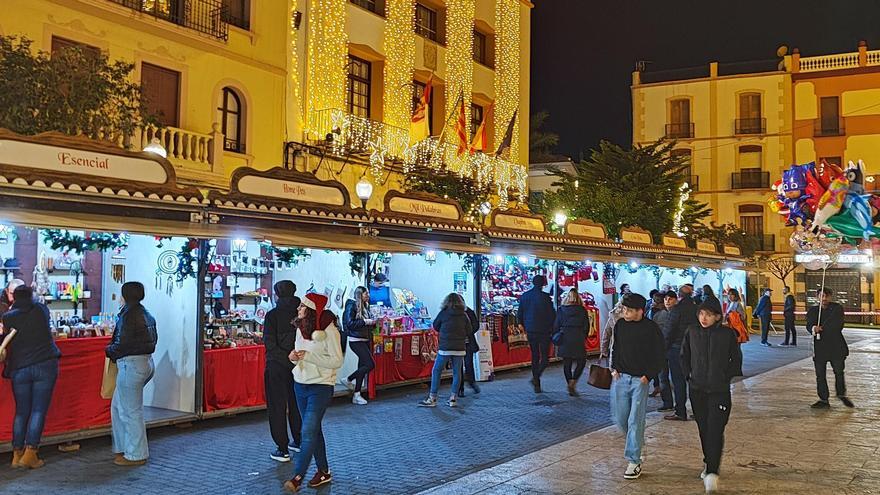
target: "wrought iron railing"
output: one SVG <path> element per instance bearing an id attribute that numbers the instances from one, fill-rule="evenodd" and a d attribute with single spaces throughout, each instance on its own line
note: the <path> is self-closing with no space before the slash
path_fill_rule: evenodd
<path id="1" fill-rule="evenodd" d="M 731 175 L 731 189 L 760 189 L 769 188 L 769 172 L 758 171 L 752 172 L 733 172 Z"/>
<path id="2" fill-rule="evenodd" d="M 735 134 L 762 134 L 766 133 L 766 118 L 758 117 L 756 118 L 745 118 L 735 119 Z"/>
<path id="3" fill-rule="evenodd" d="M 228 17 L 227 8 L 221 0 L 108 0 L 112 2 L 142 13 L 146 14 L 224 41 L 228 40 Z"/>
<path id="4" fill-rule="evenodd" d="M 756 235 L 752 235 L 753 241 L 755 244 L 756 251 L 763 252 L 776 252 L 776 236 L 773 234 L 758 234 Z"/>
<path id="5" fill-rule="evenodd" d="M 685 123 L 668 123 L 665 127 L 665 137 L 668 139 L 694 138 L 694 122 L 687 122 Z"/>
<path id="6" fill-rule="evenodd" d="M 814 120 L 814 137 L 840 136 L 845 135 L 844 120 L 841 116 L 837 118 L 822 118 Z"/>

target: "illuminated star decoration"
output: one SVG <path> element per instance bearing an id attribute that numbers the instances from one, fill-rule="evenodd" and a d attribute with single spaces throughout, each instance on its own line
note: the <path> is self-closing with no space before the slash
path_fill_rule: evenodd
<path id="1" fill-rule="evenodd" d="M 368 144 L 371 152 L 370 159 L 371 172 L 374 178 L 377 183 L 381 182 L 385 160 L 385 156 L 388 151 L 382 142 L 382 138 L 378 137 L 375 141 Z"/>
<path id="2" fill-rule="evenodd" d="M 686 182 L 679 187 L 680 194 L 674 217 L 673 231 L 677 236 L 682 237 L 686 236 L 687 227 L 682 225 L 685 202 L 689 199 L 689 190 L 690 192 L 689 184 Z"/>

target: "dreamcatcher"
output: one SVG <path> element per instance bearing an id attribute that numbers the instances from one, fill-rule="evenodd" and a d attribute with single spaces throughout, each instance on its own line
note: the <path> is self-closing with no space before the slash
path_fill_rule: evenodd
<path id="1" fill-rule="evenodd" d="M 111 277 L 114 282 L 118 284 L 123 284 L 125 281 L 125 256 L 120 253 L 116 253 L 111 258 Z"/>
<path id="2" fill-rule="evenodd" d="M 177 253 L 173 250 L 168 250 L 161 252 L 157 259 L 157 263 L 158 267 L 156 271 L 155 288 L 160 291 L 163 290 L 163 278 L 164 280 L 164 289 L 167 296 L 171 297 L 173 293 L 174 283 L 174 276 L 177 272 L 179 261 Z M 177 284 L 182 288 L 182 282 Z"/>

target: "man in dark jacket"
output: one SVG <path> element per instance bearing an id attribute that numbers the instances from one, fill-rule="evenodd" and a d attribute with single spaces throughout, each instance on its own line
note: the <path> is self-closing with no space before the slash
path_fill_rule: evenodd
<path id="1" fill-rule="evenodd" d="M 549 364 L 549 351 L 552 334 L 552 329 L 556 316 L 550 295 L 544 292 L 543 288 L 546 284 L 546 278 L 542 275 L 535 275 L 532 280 L 533 286 L 529 291 L 524 292 L 520 298 L 517 316 L 518 321 L 525 329 L 531 349 L 532 367 L 532 377 L 531 382 L 536 393 L 541 393 L 540 379 L 543 372 Z"/>
<path id="2" fill-rule="evenodd" d="M 753 312 L 752 316 L 760 318 L 761 328 L 761 345 L 769 347 L 772 345 L 768 342 L 768 335 L 770 326 L 772 306 L 771 298 L 772 294 L 772 289 L 767 288 L 759 300 L 758 304 Z"/>
<path id="3" fill-rule="evenodd" d="M 783 312 L 784 318 L 785 338 L 782 346 L 797 346 L 797 336 L 795 324 L 795 308 L 796 304 L 794 296 L 791 293 L 790 287 L 786 286 L 782 289 L 785 296 Z"/>
<path id="4" fill-rule="evenodd" d="M 853 403 L 846 395 L 846 389 L 844 373 L 845 360 L 849 353 L 847 344 L 842 333 L 844 322 L 844 311 L 841 305 L 833 301 L 833 291 L 825 286 L 820 293 L 821 301 L 821 320 L 819 314 L 820 306 L 814 306 L 809 309 L 806 322 L 808 329 L 812 331 L 814 342 L 814 362 L 817 381 L 817 392 L 820 399 L 810 407 L 821 409 L 829 408 L 829 390 L 826 377 L 827 363 L 830 362 L 834 371 L 836 395 L 846 407 L 854 407 Z"/>
<path id="5" fill-rule="evenodd" d="M 276 299 L 276 307 L 267 312 L 264 322 L 264 343 L 266 350 L 266 363 L 264 376 L 267 411 L 271 436 L 277 448 L 269 457 L 280 462 L 290 462 L 290 449 L 300 452 L 302 422 L 294 392 L 292 371 L 294 366 L 288 356 L 295 346 L 296 330 L 292 322 L 296 318 L 301 299 L 295 296 L 296 286 L 291 280 L 282 280 L 273 285 Z M 288 425 L 294 441 L 289 442 Z"/>
<path id="6" fill-rule="evenodd" d="M 650 379 L 658 374 L 663 367 L 664 357 L 664 347 L 662 335 L 658 326 L 652 321 L 644 318 L 646 299 L 639 294 L 632 293 L 625 295 L 622 301 L 623 310 L 621 319 L 615 324 L 612 337 L 610 366 L 613 379 L 611 394 L 611 405 L 612 417 L 617 425 L 626 435 L 625 457 L 629 461 L 624 474 L 624 479 L 634 479 L 640 477 L 642 457 L 648 389 Z"/>
<path id="7" fill-rule="evenodd" d="M 465 397 L 465 381 L 471 388 L 476 395 L 482 391 L 476 381 L 474 357 L 479 351 L 479 345 L 477 341 L 476 334 L 479 330 L 480 324 L 475 312 L 470 307 L 466 307 L 466 313 L 471 325 L 468 341 L 466 347 L 466 354 L 464 364 L 464 377 L 458 391 L 460 397 Z"/>
<path id="8" fill-rule="evenodd" d="M 731 407 L 730 381 L 733 377 L 742 375 L 742 357 L 735 333 L 731 328 L 721 325 L 723 313 L 720 303 L 716 298 L 709 297 L 699 306 L 698 323 L 690 327 L 684 336 L 681 351 L 681 363 L 683 371 L 688 379 L 691 403 L 699 431 L 704 457 L 705 469 L 702 475 L 707 493 L 717 491 L 718 487 L 718 476 L 724 440 L 724 429 L 728 421 Z"/>
<path id="9" fill-rule="evenodd" d="M 678 302 L 677 294 L 674 291 L 670 290 L 665 293 L 661 292 L 663 303 L 663 310 L 655 310 L 652 319 L 659 327 L 664 340 L 664 353 L 666 348 L 665 343 L 670 332 L 669 323 L 669 317 L 672 310 Z M 659 412 L 674 412 L 673 394 L 668 361 L 665 357 L 664 359 L 664 367 L 661 371 L 660 376 L 660 395 L 662 402 Z"/>
<path id="10" fill-rule="evenodd" d="M 687 421 L 687 385 L 686 376 L 682 370 L 680 356 L 683 337 L 689 327 L 697 322 L 697 307 L 692 298 L 693 286 L 684 284 L 678 291 L 679 301 L 670 311 L 666 324 L 668 329 L 666 336 L 667 362 L 672 380 L 674 400 L 674 412 L 664 417 L 665 420 Z"/>

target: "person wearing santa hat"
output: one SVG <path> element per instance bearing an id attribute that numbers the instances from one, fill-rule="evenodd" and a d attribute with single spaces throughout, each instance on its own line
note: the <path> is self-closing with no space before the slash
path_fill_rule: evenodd
<path id="1" fill-rule="evenodd" d="M 303 299 L 294 323 L 297 328 L 295 347 L 288 358 L 297 364 L 293 371 L 295 395 L 302 418 L 302 439 L 301 450 L 296 456 L 294 467 L 294 477 L 284 483 L 284 489 L 295 493 L 300 490 L 313 457 L 317 466 L 317 473 L 308 483 L 309 487 L 316 488 L 331 482 L 332 476 L 329 470 L 326 447 L 322 429 L 322 419 L 333 397 L 338 370 L 343 364 L 340 333 L 338 329 L 336 316 L 325 309 L 328 299 L 325 295 L 310 293 Z"/>

